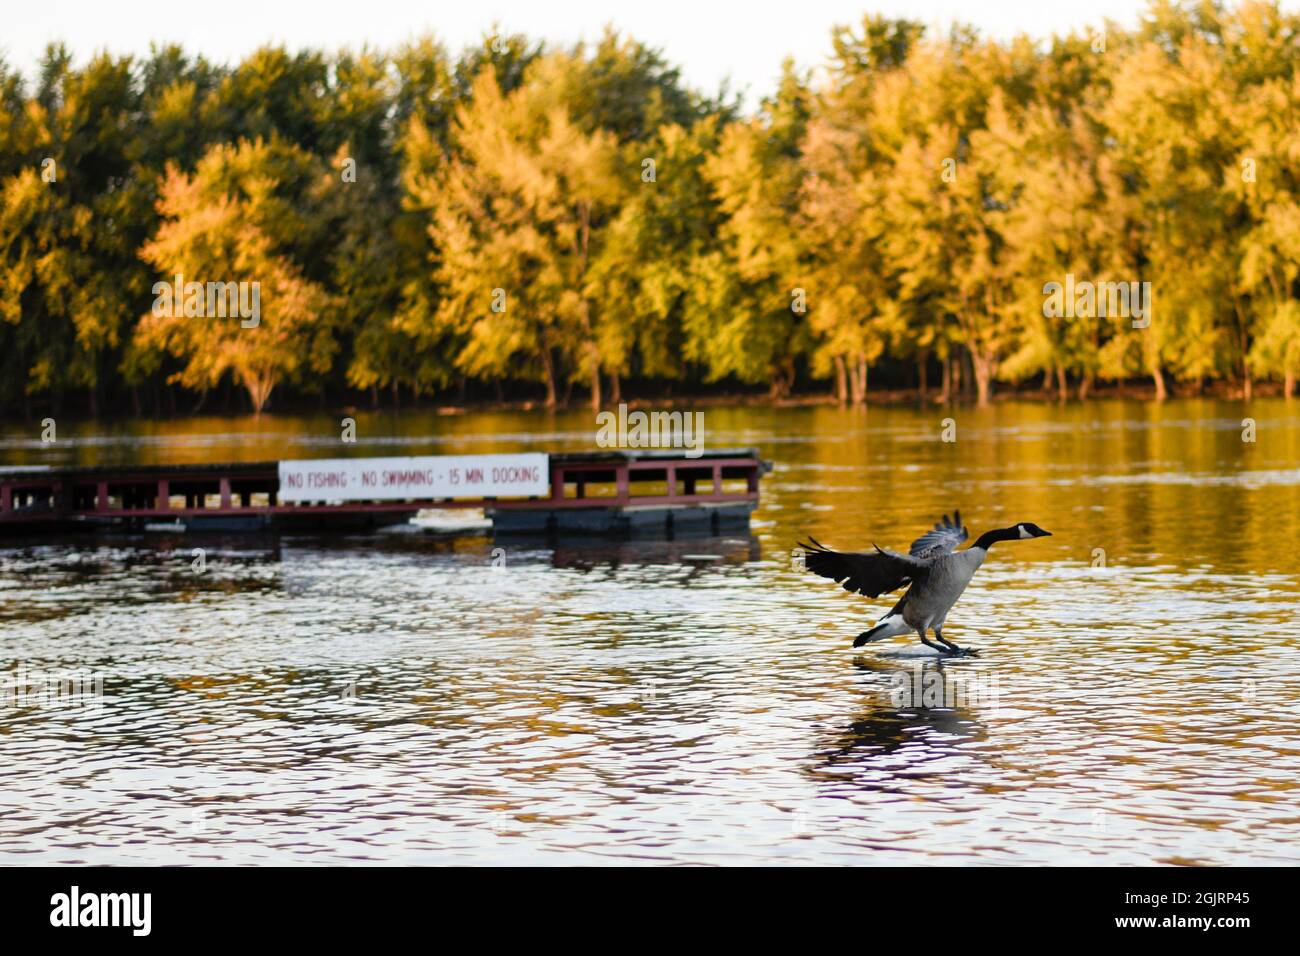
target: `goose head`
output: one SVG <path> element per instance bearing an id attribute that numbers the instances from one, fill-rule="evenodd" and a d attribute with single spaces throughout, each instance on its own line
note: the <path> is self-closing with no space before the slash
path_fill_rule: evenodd
<path id="1" fill-rule="evenodd" d="M 1021 522 L 1006 528 L 991 530 L 982 535 L 973 546 L 987 550 L 993 543 L 1000 541 L 1024 540 L 1052 535 L 1033 522 Z"/>
<path id="2" fill-rule="evenodd" d="M 1020 523 L 1015 526 L 1018 532 L 1018 539 L 1026 539 L 1047 536 L 1051 536 L 1051 532 L 1046 531 L 1036 524 L 1031 522 Z"/>

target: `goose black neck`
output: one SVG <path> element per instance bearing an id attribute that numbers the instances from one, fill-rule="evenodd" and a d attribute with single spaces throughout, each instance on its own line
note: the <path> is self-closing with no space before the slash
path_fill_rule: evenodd
<path id="1" fill-rule="evenodd" d="M 1006 528 L 990 530 L 979 537 L 975 543 L 975 547 L 987 550 L 996 542 L 1000 541 L 1017 540 L 1021 537 L 1018 526 Z"/>

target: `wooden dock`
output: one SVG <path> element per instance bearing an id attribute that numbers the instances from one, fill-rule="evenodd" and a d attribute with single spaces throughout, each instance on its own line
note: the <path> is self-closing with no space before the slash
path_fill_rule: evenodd
<path id="1" fill-rule="evenodd" d="M 529 485 L 534 494 L 489 496 L 472 491 L 477 459 L 495 465 L 511 456 L 475 456 L 334 460 L 373 483 L 373 493 L 351 486 L 343 491 L 322 481 L 303 487 L 299 472 L 316 462 L 261 462 L 183 465 L 0 468 L 0 533 L 34 533 L 95 528 L 141 531 L 162 529 L 211 532 L 321 530 L 364 530 L 408 521 L 424 508 L 482 508 L 492 520 L 494 532 L 506 534 L 654 534 L 745 527 L 759 499 L 759 479 L 771 468 L 754 449 L 733 449 L 690 458 L 680 451 L 614 451 L 518 456 L 544 462 L 544 472 Z M 433 475 L 440 462 L 452 462 L 453 486 L 444 474 Z M 492 467 L 493 473 L 515 475 L 510 468 Z M 429 483 L 418 488 L 410 483 L 426 475 Z"/>

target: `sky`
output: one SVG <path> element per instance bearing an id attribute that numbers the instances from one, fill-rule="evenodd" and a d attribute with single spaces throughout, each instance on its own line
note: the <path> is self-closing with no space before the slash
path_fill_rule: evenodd
<path id="1" fill-rule="evenodd" d="M 508 31 L 567 44 L 579 39 L 597 39 L 607 23 L 663 51 L 691 85 L 712 93 L 727 79 L 732 90 L 746 90 L 749 104 L 774 88 L 783 58 L 791 54 L 802 68 L 816 68 L 830 51 L 830 30 L 837 24 L 857 24 L 865 11 L 918 19 L 933 27 L 945 27 L 955 20 L 974 24 L 987 34 L 1004 39 L 1021 32 L 1037 37 L 1100 25 L 1106 17 L 1131 27 L 1145 6 L 1141 0 L 1001 0 L 817 0 L 458 0 L 229 0 L 195 5 L 167 0 L 42 0 L 37 2 L 9 2 L 0 36 L 0 56 L 30 79 L 47 42 L 63 40 L 79 64 L 96 52 L 147 54 L 151 41 L 177 43 L 218 63 L 235 63 L 250 51 L 268 43 L 282 43 L 292 49 L 372 46 L 386 50 L 429 31 L 455 52 L 490 32 L 494 21 Z"/>

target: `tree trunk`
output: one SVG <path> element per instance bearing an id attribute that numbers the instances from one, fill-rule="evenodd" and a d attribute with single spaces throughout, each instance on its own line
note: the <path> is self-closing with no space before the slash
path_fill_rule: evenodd
<path id="1" fill-rule="evenodd" d="M 1092 372 L 1085 372 L 1079 386 L 1078 394 L 1079 400 L 1084 400 L 1088 397 L 1094 382 L 1094 377 Z"/>
<path id="2" fill-rule="evenodd" d="M 951 355 L 943 358 L 941 363 L 942 369 L 941 392 L 939 398 L 939 402 L 946 405 L 950 399 L 952 387 L 952 364 Z"/>
<path id="3" fill-rule="evenodd" d="M 918 360 L 918 399 L 924 403 L 928 389 L 927 375 L 928 371 L 928 360 L 929 354 L 928 350 L 922 351 Z"/>
<path id="4" fill-rule="evenodd" d="M 835 393 L 838 404 L 842 406 L 848 403 L 848 396 L 847 375 L 845 363 L 843 356 L 838 355 L 834 356 L 835 376 Z"/>
<path id="5" fill-rule="evenodd" d="M 868 367 L 865 359 L 859 357 L 855 360 L 850 372 L 853 405 L 860 406 L 866 404 L 867 376 Z"/>
<path id="6" fill-rule="evenodd" d="M 989 404 L 991 399 L 991 385 L 993 369 L 993 360 L 971 349 L 970 353 L 973 373 L 975 381 L 978 405 L 985 406 Z"/>
<path id="7" fill-rule="evenodd" d="M 1251 400 L 1253 392 L 1253 385 L 1249 361 L 1250 344 L 1249 339 L 1248 324 L 1243 311 L 1243 304 L 1240 296 L 1235 296 L 1234 301 L 1234 310 L 1236 314 L 1239 339 L 1239 350 L 1242 381 L 1242 394 L 1245 401 Z"/>
<path id="8" fill-rule="evenodd" d="M 274 386 L 274 382 L 269 375 L 261 375 L 247 374 L 242 377 L 244 387 L 251 401 L 255 415 L 259 416 L 266 406 L 268 402 Z"/>
<path id="9" fill-rule="evenodd" d="M 794 376 L 794 362 L 792 357 L 788 356 L 773 365 L 769 396 L 772 400 L 779 400 L 788 397 L 792 388 Z"/>
<path id="10" fill-rule="evenodd" d="M 1289 369 L 1285 372 L 1284 383 L 1284 395 L 1287 399 L 1292 398 L 1295 392 L 1296 379 L 1296 375 L 1293 370 Z"/>
<path id="11" fill-rule="evenodd" d="M 1068 387 L 1066 373 L 1064 367 L 1058 363 L 1056 367 L 1056 376 L 1057 382 L 1058 400 L 1062 402 L 1066 401 L 1068 396 Z"/>
<path id="12" fill-rule="evenodd" d="M 1156 391 L 1155 397 L 1157 401 L 1165 401 L 1168 397 L 1168 389 L 1162 369 L 1157 365 L 1152 372 Z"/>
<path id="13" fill-rule="evenodd" d="M 599 411 L 602 404 L 602 388 L 600 370 L 598 365 L 594 364 L 590 375 L 590 383 L 591 395 L 590 400 L 592 411 Z"/>
<path id="14" fill-rule="evenodd" d="M 610 403 L 615 406 L 619 405 L 622 401 L 621 392 L 621 376 L 617 373 L 610 374 Z"/>
<path id="15" fill-rule="evenodd" d="M 557 386 L 554 359 L 549 348 L 542 348 L 542 357 L 545 375 L 546 393 L 545 406 L 549 409 L 555 409 L 557 405 Z"/>

